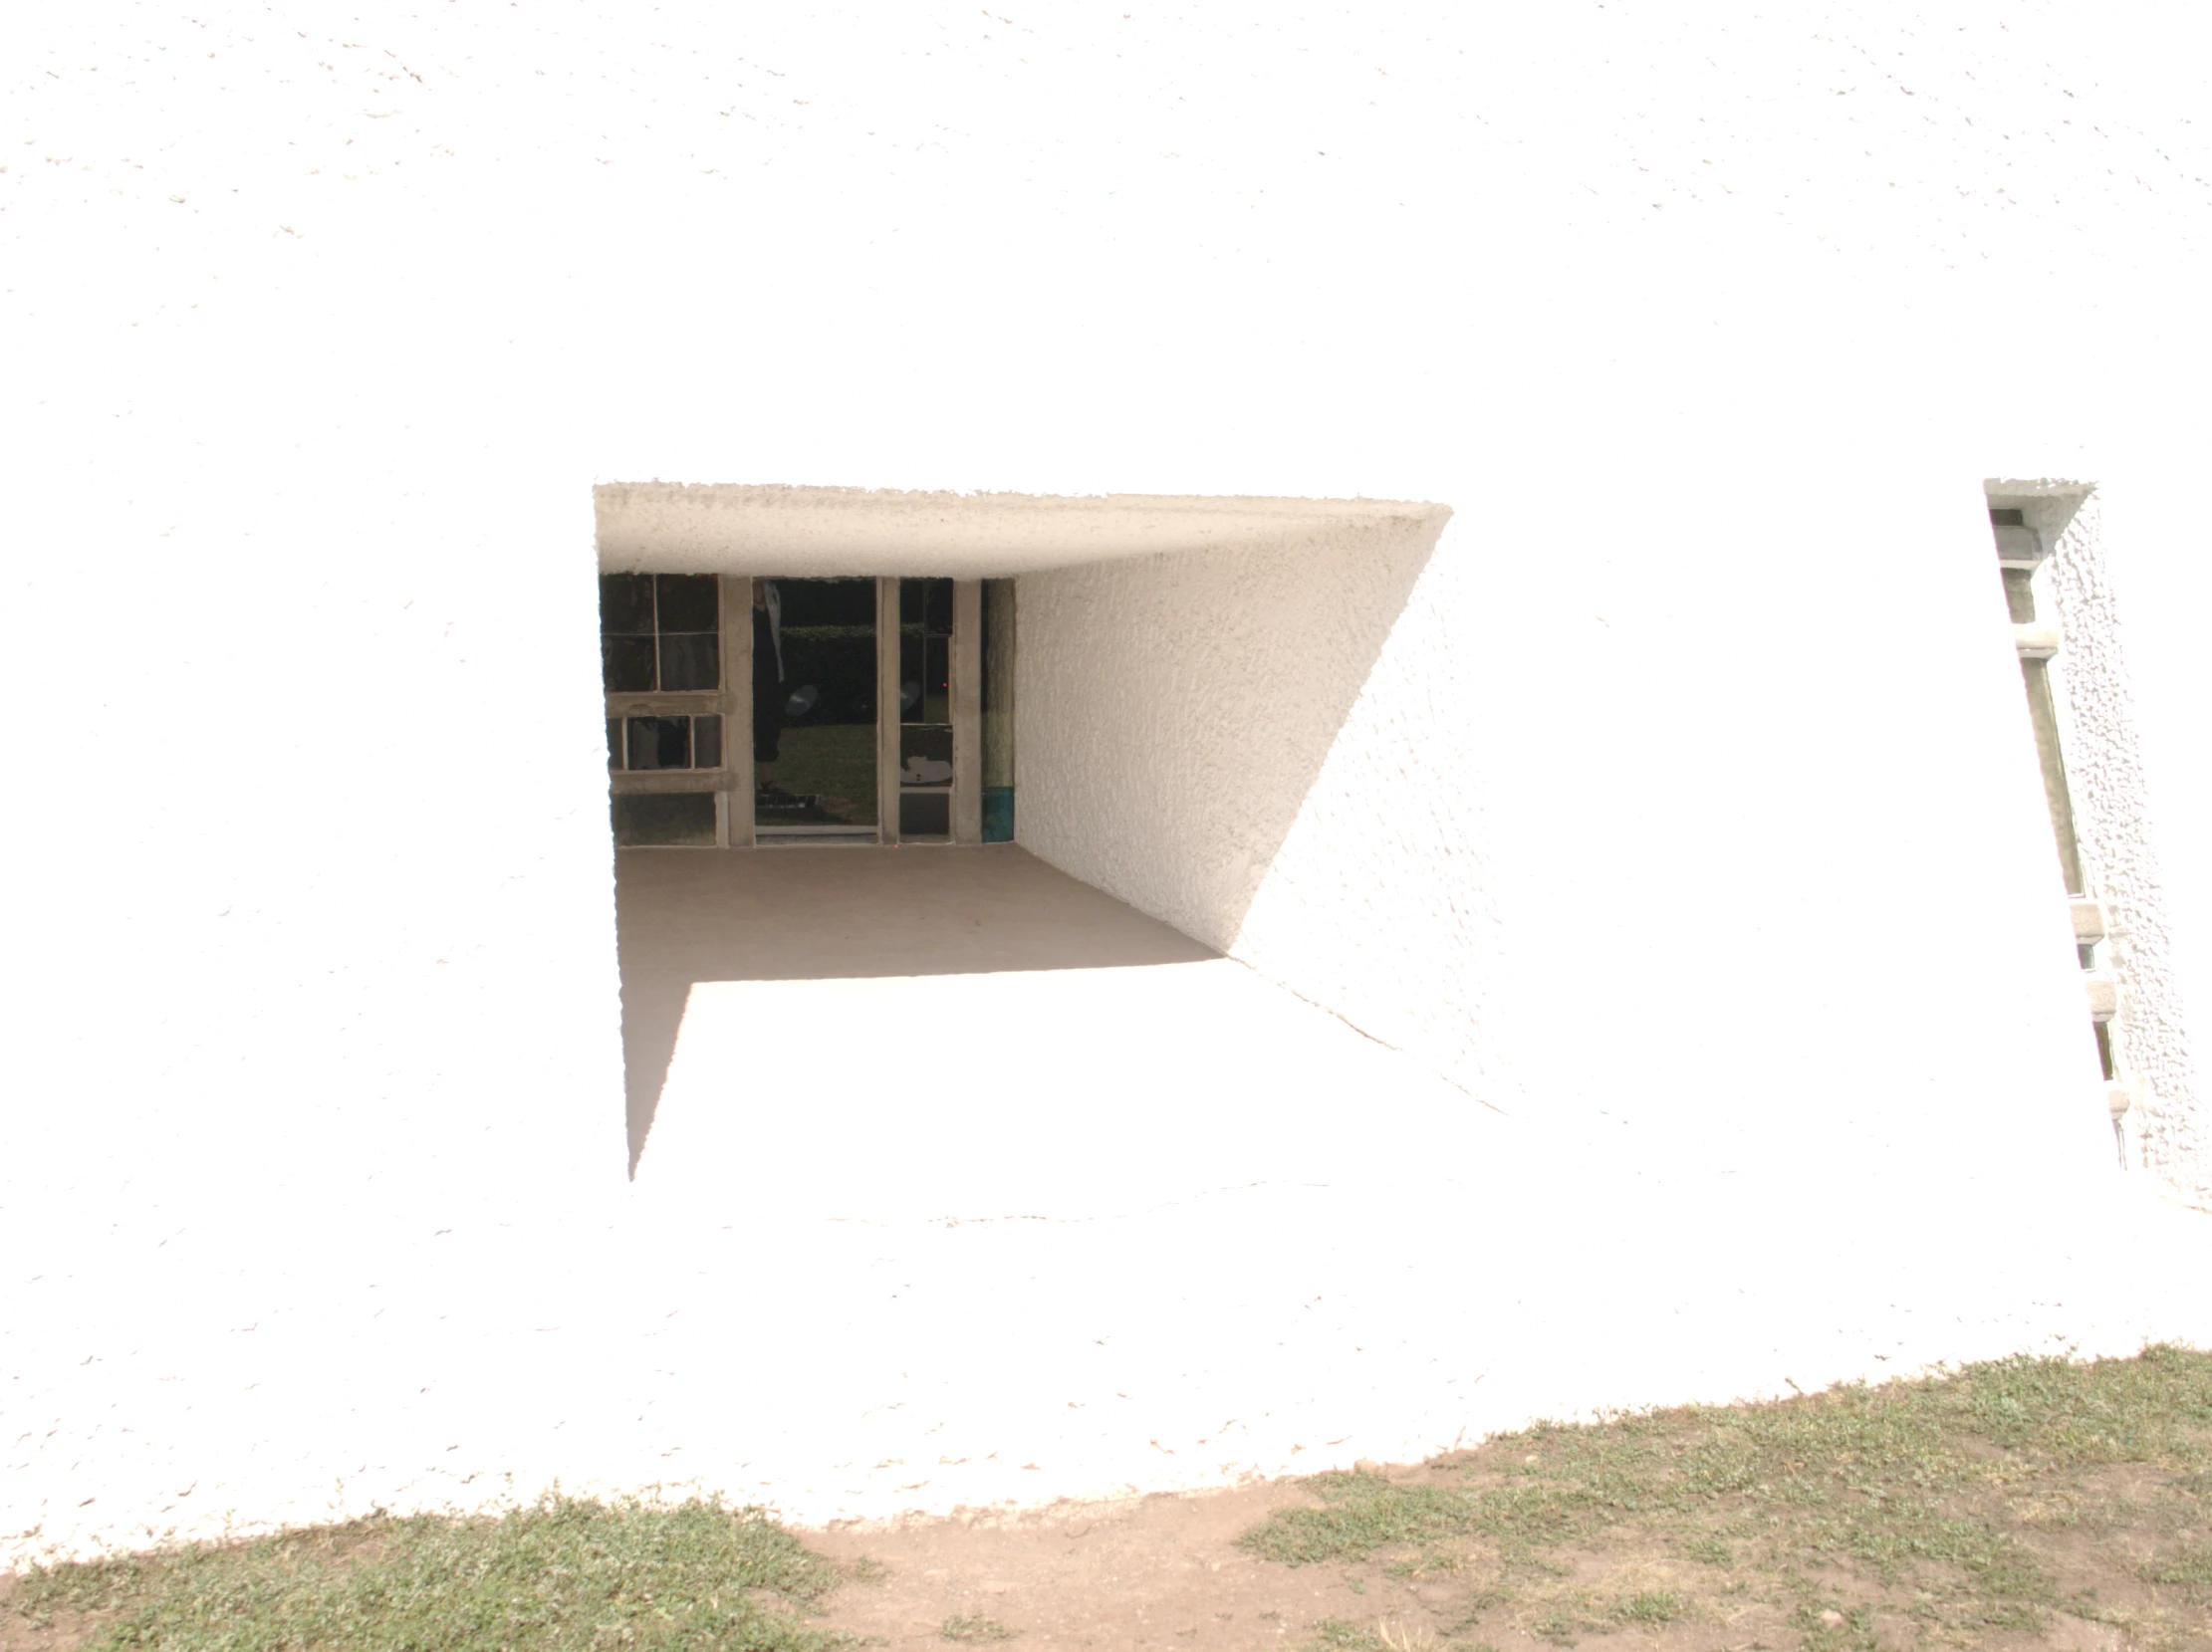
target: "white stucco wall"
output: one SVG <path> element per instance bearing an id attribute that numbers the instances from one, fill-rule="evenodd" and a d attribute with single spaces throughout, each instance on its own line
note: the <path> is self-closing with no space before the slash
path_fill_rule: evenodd
<path id="1" fill-rule="evenodd" d="M 2037 575 L 2040 619 L 2046 610 L 2060 625 L 2064 646 L 2051 667 L 2088 890 L 2105 909 L 2108 935 L 2096 959 L 2119 983 L 2120 1003 L 2113 1030 L 2115 1061 L 2131 1101 L 2120 1127 L 2129 1160 L 2200 1205 L 2212 1205 L 2212 1136 L 2202 1106 L 2187 1004 L 2179 973 L 2160 826 L 2144 771 L 2126 644 L 2129 632 L 2103 544 L 2101 500 L 2063 495 L 2043 502 L 2052 555 Z"/>
<path id="2" fill-rule="evenodd" d="M 1636 1132 L 1648 1149 L 1843 1163 L 1934 1152 L 1954 1164 L 2110 1162 L 2063 900 L 2055 882 L 1978 483 L 1923 496 L 1874 534 L 1841 510 L 1826 521 L 1753 482 L 1616 541 L 1590 537 L 1579 514 L 1516 523 L 1455 518 L 1431 560 L 1424 545 L 1323 547 L 1296 558 L 1183 557 L 1063 571 L 1024 579 L 1020 833 L 1035 850 L 1235 955 L 1390 1044 L 1417 1051 L 1501 1109 Z M 1977 947 L 1976 967 L 1924 982 L 1907 960 L 1927 935 Z M 1716 541 L 1755 545 L 1766 535 L 1788 549 L 1768 560 L 1709 556 Z M 1862 589 L 1904 594 L 1884 609 L 1837 598 L 1844 568 Z M 1574 614 L 1572 625 L 1531 626 L 1530 613 Z"/>
<path id="3" fill-rule="evenodd" d="M 2110 1341 L 2158 1320 L 2159 1301 L 2066 1312 L 2148 1244 L 2081 1178 L 2111 1156 L 2047 845 L 1979 486 L 1990 475 L 2095 480 L 2124 607 L 2146 792 L 2162 854 L 2177 1003 L 2211 1003 L 2212 686 L 2193 665 L 2211 568 L 2200 510 L 2204 409 L 2202 68 L 2157 7 L 1340 8 L 1291 16 L 1262 5 L 1002 16 L 933 7 L 596 12 L 576 7 L 17 7 L 0 22 L 1 441 L 11 505 L 2 681 L 36 731 L 8 811 L 13 1058 L 0 1118 L 0 1530 L 64 1547 L 297 1517 L 328 1501 L 335 1464 L 381 1464 L 380 1496 L 464 1500 L 597 1464 L 598 1484 L 638 1483 L 714 1411 L 714 1394 L 626 1367 L 533 1403 L 527 1451 L 448 1428 L 561 1370 L 539 1308 L 574 1299 L 548 1256 L 627 1219 L 592 578 L 597 482 L 748 482 L 1059 496 L 1138 494 L 1434 501 L 1454 513 L 1368 667 L 1330 629 L 1340 590 L 1365 625 L 1389 610 L 1391 581 L 1310 551 L 1268 570 L 1235 559 L 1082 568 L 1026 581 L 1032 616 L 1117 673 L 1121 693 L 1025 709 L 1022 822 L 1041 849 L 1158 908 L 1218 926 L 1242 959 L 1520 1117 L 1612 1135 L 1700 1182 L 1708 1238 L 1667 1247 L 1657 1215 L 1642 1260 L 1726 1272 L 1717 1235 L 1779 1231 L 1774 1190 L 1819 1183 L 1826 1209 L 1904 1229 L 1940 1207 L 1921 1260 L 1900 1237 L 1857 1274 L 1850 1321 L 1916 1360 L 2046 1340 L 2090 1322 Z M 1295 736 L 1269 764 L 1209 729 L 1266 818 L 1187 790 L 1108 783 L 1131 735 L 1186 749 L 1171 658 L 1238 706 L 1274 709 L 1256 652 L 1273 634 L 1176 594 L 1265 598 L 1350 717 L 1314 761 L 1323 722 L 1294 696 Z M 1637 1363 L 1593 1389 L 1536 1381 L 1516 1350 L 1488 1348 L 1492 1424 L 1541 1404 L 1731 1392 L 1781 1375 L 1725 1330 L 1748 1299 L 1685 1299 L 1685 1340 L 1707 1363 Z M 1976 1268 L 1975 1238 L 2102 1211 L 2053 1270 Z M 1066 779 L 1107 813 L 1059 822 L 1039 793 L 1040 740 L 1062 737 L 1100 759 Z M 771 1500 L 841 1426 L 830 1402 L 748 1481 Z M 562 1420 L 615 1414 L 667 1428 L 618 1449 L 567 1448 Z M 1871 1358 L 1808 1333 L 1787 1375 L 1809 1385 Z M 1271 1366 L 1225 1342 L 1220 1392 Z M 838 1508 L 896 1506 L 896 1480 L 865 1481 Z"/>

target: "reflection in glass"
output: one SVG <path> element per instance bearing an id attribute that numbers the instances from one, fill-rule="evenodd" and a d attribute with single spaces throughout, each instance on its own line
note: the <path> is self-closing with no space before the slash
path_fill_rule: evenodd
<path id="1" fill-rule="evenodd" d="M 651 692 L 655 682 L 655 640 L 649 636 L 611 636 L 603 639 L 603 676 L 606 693 Z"/>
<path id="2" fill-rule="evenodd" d="M 902 580 L 899 587 L 900 787 L 899 829 L 901 837 L 949 836 L 953 754 L 950 687 L 954 586 L 950 579 Z"/>
<path id="3" fill-rule="evenodd" d="M 604 685 L 609 693 L 715 690 L 719 685 L 718 580 L 713 576 L 612 575 L 600 579 Z"/>
<path id="4" fill-rule="evenodd" d="M 717 714 L 692 718 L 693 767 L 704 769 L 718 768 L 721 764 L 722 720 Z"/>
<path id="5" fill-rule="evenodd" d="M 651 575 L 612 575 L 602 577 L 600 584 L 602 636 L 649 636 L 654 632 L 653 582 Z"/>
<path id="6" fill-rule="evenodd" d="M 927 635 L 924 640 L 924 671 L 921 721 L 928 724 L 949 724 L 951 720 L 949 684 L 951 637 L 947 635 Z"/>
<path id="7" fill-rule="evenodd" d="M 659 686 L 662 691 L 711 690 L 719 686 L 717 633 L 691 634 L 664 634 L 659 637 Z"/>
<path id="8" fill-rule="evenodd" d="M 950 723 L 950 639 L 952 627 L 953 583 L 950 579 L 900 581 L 900 716 L 904 723 Z"/>
<path id="9" fill-rule="evenodd" d="M 918 629 L 909 631 L 902 626 L 899 644 L 899 718 L 904 723 L 919 723 L 922 719 L 923 685 L 923 638 Z"/>
<path id="10" fill-rule="evenodd" d="M 876 584 L 872 579 L 756 581 L 753 598 L 755 828 L 765 834 L 872 827 L 878 823 L 876 721 Z"/>
<path id="11" fill-rule="evenodd" d="M 1015 734 L 1014 717 L 1016 581 L 1009 579 L 983 582 L 982 689 L 981 724 L 982 743 L 981 790 L 983 842 L 1001 842 L 1014 840 Z"/>
<path id="12" fill-rule="evenodd" d="M 908 725 L 901 728 L 899 784 L 903 787 L 950 788 L 953 778 L 953 736 L 950 727 Z"/>
<path id="13" fill-rule="evenodd" d="M 638 717 L 628 719 L 626 744 L 627 768 L 633 771 L 690 768 L 690 719 L 685 717 Z"/>
<path id="14" fill-rule="evenodd" d="M 661 632 L 711 632 L 719 629 L 717 584 L 714 576 L 680 576 L 660 575 L 654 579 L 657 613 L 656 628 Z"/>

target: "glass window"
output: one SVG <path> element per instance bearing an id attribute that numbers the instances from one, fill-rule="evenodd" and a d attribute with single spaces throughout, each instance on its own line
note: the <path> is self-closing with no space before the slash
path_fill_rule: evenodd
<path id="1" fill-rule="evenodd" d="M 717 842 L 715 800 L 713 793 L 616 794 L 612 800 L 612 815 L 614 842 L 619 846 L 675 845 L 712 846 Z"/>
<path id="2" fill-rule="evenodd" d="M 601 577 L 601 604 L 604 688 L 609 694 L 716 690 L 719 686 L 718 581 L 715 576 L 614 575 Z"/>
<path id="3" fill-rule="evenodd" d="M 952 731 L 949 726 L 903 725 L 900 731 L 900 766 L 899 779 L 901 787 L 950 788 L 953 780 Z"/>
<path id="4" fill-rule="evenodd" d="M 638 717 L 627 720 L 627 768 L 633 771 L 691 768 L 690 719 L 683 717 Z"/>
<path id="5" fill-rule="evenodd" d="M 601 612 L 603 636 L 652 635 L 655 629 L 652 577 L 641 575 L 614 575 L 601 578 Z"/>
<path id="6" fill-rule="evenodd" d="M 912 791 L 902 789 L 899 796 L 899 831 L 902 838 L 911 837 L 945 836 L 950 834 L 950 791 Z"/>
<path id="7" fill-rule="evenodd" d="M 756 830 L 772 834 L 781 827 L 793 834 L 874 827 L 878 821 L 876 698 L 876 582 L 872 579 L 756 581 L 754 595 L 752 762 L 754 767 Z"/>

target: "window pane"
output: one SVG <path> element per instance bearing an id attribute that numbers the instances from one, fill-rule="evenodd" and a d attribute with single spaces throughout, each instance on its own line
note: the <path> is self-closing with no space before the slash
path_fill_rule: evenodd
<path id="1" fill-rule="evenodd" d="M 655 644 L 650 636 L 612 636 L 603 639 L 603 679 L 606 692 L 651 692 L 655 686 Z"/>
<path id="2" fill-rule="evenodd" d="M 649 635 L 654 631 L 652 577 L 641 575 L 602 576 L 600 583 L 600 601 L 603 636 Z"/>
<path id="3" fill-rule="evenodd" d="M 606 724 L 608 756 L 610 769 L 619 769 L 622 765 L 622 740 L 621 723 L 614 719 L 608 719 Z"/>
<path id="4" fill-rule="evenodd" d="M 950 727 L 912 726 L 901 727 L 899 785 L 904 786 L 950 787 L 953 777 L 952 749 L 953 737 Z"/>
<path id="5" fill-rule="evenodd" d="M 902 626 L 899 641 L 899 670 L 898 679 L 899 717 L 902 722 L 917 723 L 923 720 L 924 678 L 924 653 L 923 638 L 918 630 Z"/>
<path id="6" fill-rule="evenodd" d="M 656 577 L 658 615 L 658 629 L 662 632 L 710 632 L 718 629 L 717 583 L 715 576 L 662 576 Z"/>
<path id="7" fill-rule="evenodd" d="M 1016 581 L 1008 579 L 983 582 L 983 604 L 981 740 L 982 837 L 985 842 L 1011 841 L 1014 836 L 1013 815 L 1015 774 L 1014 717 Z"/>
<path id="8" fill-rule="evenodd" d="M 718 636 L 713 633 L 675 635 L 663 634 L 659 640 L 660 689 L 664 692 L 684 690 L 711 690 L 719 687 Z"/>
<path id="9" fill-rule="evenodd" d="M 757 766 L 756 825 L 760 830 L 833 826 L 872 827 L 877 821 L 875 583 L 872 579 L 779 581 L 784 673 L 780 682 L 765 645 L 766 621 L 757 622 L 751 757 Z M 733 750 L 729 759 L 742 766 L 743 755 Z M 732 738 L 742 744 L 745 734 L 732 730 Z"/>
<path id="10" fill-rule="evenodd" d="M 721 739 L 722 719 L 718 716 L 703 716 L 692 719 L 694 767 L 703 769 L 718 768 L 721 764 Z"/>
<path id="11" fill-rule="evenodd" d="M 690 845 L 713 846 L 716 842 L 714 794 L 708 793 L 615 795 L 611 801 L 614 842 L 619 846 L 656 845 Z"/>
<path id="12" fill-rule="evenodd" d="M 815 627 L 863 627 L 872 633 L 875 622 L 875 580 L 866 578 L 775 581 L 781 597 L 781 618 L 784 629 Z"/>
<path id="13" fill-rule="evenodd" d="M 627 742 L 627 768 L 633 771 L 690 768 L 689 718 L 680 717 L 640 717 L 628 719 Z"/>
<path id="14" fill-rule="evenodd" d="M 951 720 L 949 685 L 950 657 L 950 637 L 931 634 L 924 639 L 924 673 L 921 721 L 932 724 L 949 724 Z"/>
<path id="15" fill-rule="evenodd" d="M 899 831 L 902 838 L 912 838 L 949 835 L 950 796 L 948 792 L 901 792 L 899 799 Z"/>

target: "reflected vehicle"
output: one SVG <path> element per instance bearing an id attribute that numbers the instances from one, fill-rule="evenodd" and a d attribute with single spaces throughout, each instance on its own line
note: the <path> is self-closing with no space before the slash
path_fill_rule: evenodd
<path id="1" fill-rule="evenodd" d="M 876 665 L 875 583 L 872 579 L 756 580 L 753 594 L 753 681 L 756 833 L 806 835 L 874 827 L 877 822 Z"/>

